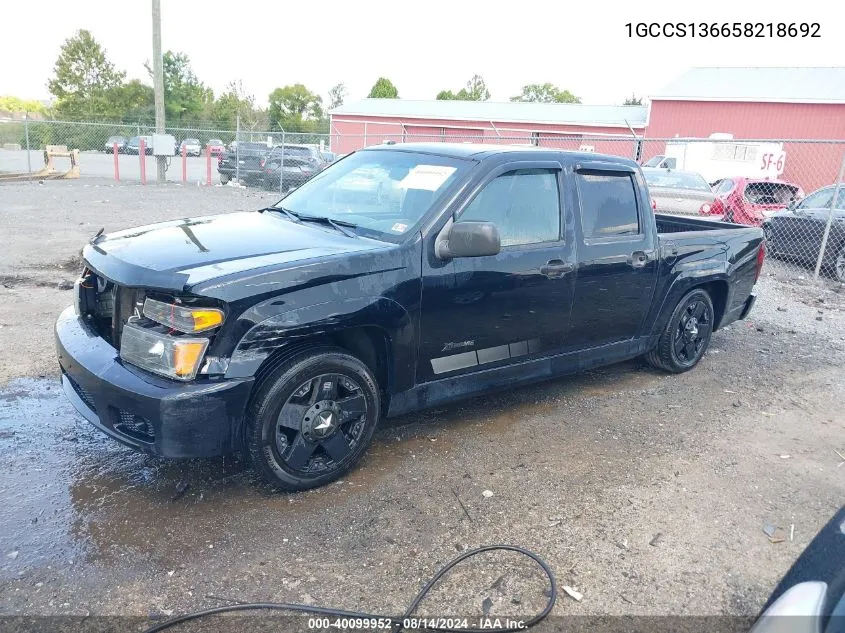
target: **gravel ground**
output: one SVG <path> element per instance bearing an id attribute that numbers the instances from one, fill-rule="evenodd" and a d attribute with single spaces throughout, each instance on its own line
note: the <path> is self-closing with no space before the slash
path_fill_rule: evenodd
<path id="1" fill-rule="evenodd" d="M 274 196 L 227 188 L 109 186 L 75 182 L 0 186 L 0 221 L 8 236 L 0 257 L 0 350 L 0 614 L 160 616 L 242 600 L 288 600 L 398 614 L 435 569 L 464 549 L 503 541 L 536 550 L 551 564 L 561 584 L 579 588 L 584 600 L 560 596 L 555 615 L 754 615 L 788 566 L 842 503 L 844 469 L 835 450 L 845 452 L 843 357 L 845 346 L 845 295 L 836 283 L 811 284 L 810 272 L 769 263 L 758 287 L 760 297 L 750 319 L 715 334 L 709 352 L 695 371 L 671 377 L 631 362 L 393 420 L 384 425 L 362 463 L 343 482 L 298 495 L 273 494 L 234 460 L 161 461 L 128 451 L 105 438 L 74 414 L 57 387 L 50 327 L 71 296 L 56 284 L 74 277 L 79 246 L 101 227 L 111 230 L 156 220 L 259 207 Z M 508 555 L 492 555 L 456 571 L 422 607 L 429 615 L 529 615 L 545 604 L 543 581 L 528 565 Z M 765 522 L 779 526 L 783 542 L 771 543 L 761 529 Z M 253 620 L 242 630 L 258 630 Z"/>

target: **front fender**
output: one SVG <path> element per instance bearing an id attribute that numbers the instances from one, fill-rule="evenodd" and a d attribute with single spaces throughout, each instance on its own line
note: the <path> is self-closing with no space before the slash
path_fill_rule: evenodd
<path id="1" fill-rule="evenodd" d="M 252 326 L 241 338 L 232 354 L 226 374 L 227 378 L 247 377 L 254 376 L 264 361 L 276 351 L 284 347 L 312 338 L 329 335 L 355 327 L 376 327 L 383 331 L 390 343 L 391 354 L 390 365 L 395 373 L 391 382 L 392 391 L 399 390 L 412 386 L 415 363 L 415 338 L 413 321 L 405 308 L 394 300 L 383 297 L 359 297 L 314 304 L 280 312 L 266 318 Z"/>

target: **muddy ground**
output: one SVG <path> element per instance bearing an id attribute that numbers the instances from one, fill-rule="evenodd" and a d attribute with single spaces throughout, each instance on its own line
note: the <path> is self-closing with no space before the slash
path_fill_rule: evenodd
<path id="1" fill-rule="evenodd" d="M 793 560 L 845 500 L 845 432 L 845 293 L 830 282 L 814 286 L 808 271 L 768 265 L 753 316 L 714 335 L 710 351 L 693 372 L 670 377 L 633 362 L 388 421 L 360 465 L 342 482 L 304 494 L 273 494 L 235 460 L 163 461 L 137 454 L 101 436 L 73 412 L 56 383 L 51 322 L 72 297 L 58 285 L 75 278 L 79 246 L 102 227 L 112 230 L 157 220 L 256 207 L 273 199 L 273 195 L 225 188 L 115 186 L 76 182 L 0 186 L 0 221 L 5 237 L 0 261 L 0 614 L 162 616 L 243 600 L 304 602 L 398 614 L 436 568 L 466 548 L 502 542 L 528 547 L 546 558 L 560 581 L 584 594 L 580 603 L 562 593 L 554 614 L 653 615 L 754 615 Z M 459 570 L 422 608 L 428 614 L 478 616 L 486 606 L 491 615 L 527 615 L 542 608 L 544 584 L 528 565 L 508 555 L 493 555 Z M 780 527 L 775 544 L 761 530 L 767 523 Z"/>

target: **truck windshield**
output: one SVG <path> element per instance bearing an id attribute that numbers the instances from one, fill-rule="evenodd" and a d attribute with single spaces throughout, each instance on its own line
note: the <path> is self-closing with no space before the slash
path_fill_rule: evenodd
<path id="1" fill-rule="evenodd" d="M 649 187 L 658 187 L 707 191 L 711 190 L 710 186 L 704 178 L 697 173 L 687 172 L 679 172 L 656 170 L 644 170 L 645 179 Z"/>
<path id="2" fill-rule="evenodd" d="M 334 164 L 288 195 L 276 205 L 299 215 L 326 218 L 355 225 L 355 230 L 362 234 L 396 243 L 414 229 L 441 195 L 472 163 L 465 160 L 398 150 L 364 150 L 355 153 Z"/>

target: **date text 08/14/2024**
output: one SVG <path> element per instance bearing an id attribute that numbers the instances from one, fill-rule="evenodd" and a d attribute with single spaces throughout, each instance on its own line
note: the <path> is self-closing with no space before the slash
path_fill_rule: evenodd
<path id="1" fill-rule="evenodd" d="M 526 627 L 525 621 L 506 617 L 483 617 L 476 619 L 451 617 L 447 618 L 429 617 L 406 617 L 402 621 L 402 628 L 408 630 L 453 629 L 489 629 L 493 630 L 505 628 L 518 630 Z M 316 631 L 334 631 L 369 630 L 390 629 L 396 625 L 391 618 L 340 618 L 314 617 L 308 619 L 308 629 Z"/>
<path id="2" fill-rule="evenodd" d="M 687 37 L 712 38 L 821 38 L 820 23 L 751 22 L 697 23 L 693 22 L 663 23 L 654 22 L 650 23 L 640 22 L 624 24 L 628 38 L 683 38 Z"/>

